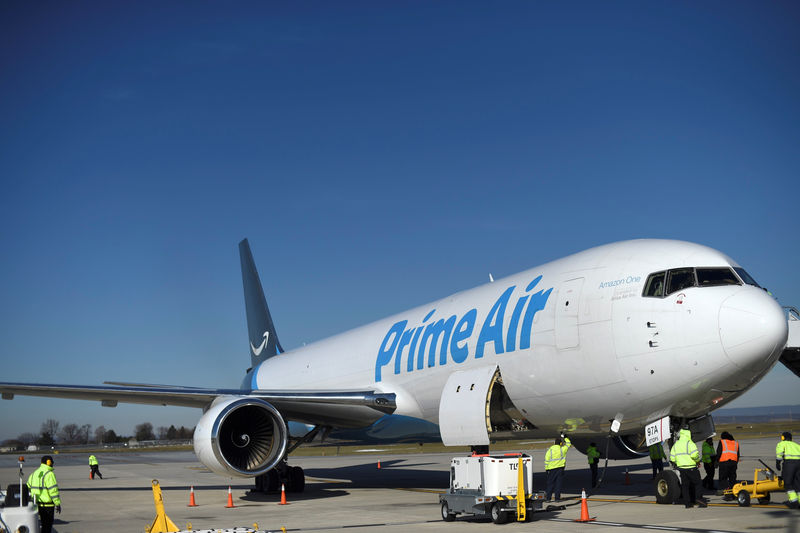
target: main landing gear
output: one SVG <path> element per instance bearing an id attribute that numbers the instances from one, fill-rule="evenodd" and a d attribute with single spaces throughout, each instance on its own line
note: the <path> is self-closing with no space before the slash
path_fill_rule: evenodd
<path id="1" fill-rule="evenodd" d="M 303 468 L 296 466 L 288 466 L 288 457 L 284 457 L 281 462 L 272 469 L 264 474 L 260 475 L 255 478 L 255 490 L 259 492 L 279 492 L 282 484 L 287 492 L 294 493 L 303 492 L 305 485 L 305 478 Z"/>
<path id="2" fill-rule="evenodd" d="M 303 469 L 301 467 L 288 465 L 288 455 L 303 443 L 311 441 L 322 430 L 327 428 L 320 426 L 315 426 L 313 429 L 298 439 L 293 439 L 292 445 L 288 447 L 282 459 L 274 468 L 263 474 L 255 477 L 255 491 L 260 492 L 279 492 L 282 484 L 286 492 L 295 493 L 303 492 L 305 487 L 305 478 Z"/>

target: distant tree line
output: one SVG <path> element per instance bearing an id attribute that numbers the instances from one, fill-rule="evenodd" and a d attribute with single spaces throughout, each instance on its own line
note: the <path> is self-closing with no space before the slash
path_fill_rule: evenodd
<path id="1" fill-rule="evenodd" d="M 31 445 L 47 446 L 60 445 L 110 444 L 127 442 L 133 439 L 138 441 L 159 440 L 188 440 L 192 438 L 194 429 L 182 426 L 178 429 L 173 425 L 167 427 L 161 426 L 155 432 L 152 423 L 146 422 L 136 425 L 134 435 L 130 436 L 119 435 L 112 429 L 107 429 L 102 425 L 95 428 L 93 432 L 90 424 L 79 425 L 72 423 L 62 426 L 58 420 L 49 419 L 42 423 L 39 434 L 29 433 L 22 433 L 14 439 L 9 439 L 0 443 L 4 447 L 23 449 Z"/>

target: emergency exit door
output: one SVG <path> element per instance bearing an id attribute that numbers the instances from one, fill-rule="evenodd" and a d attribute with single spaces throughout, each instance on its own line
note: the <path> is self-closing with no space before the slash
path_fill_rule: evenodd
<path id="1" fill-rule="evenodd" d="M 584 278 L 577 278 L 563 282 L 559 289 L 558 296 L 555 323 L 555 333 L 556 347 L 559 349 L 568 349 L 578 347 L 580 343 L 578 324 L 578 318 L 582 286 L 584 282 Z"/>

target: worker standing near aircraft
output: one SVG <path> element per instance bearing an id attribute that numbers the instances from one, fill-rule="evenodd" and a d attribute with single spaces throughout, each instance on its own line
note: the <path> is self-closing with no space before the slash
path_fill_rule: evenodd
<path id="1" fill-rule="evenodd" d="M 714 477 L 716 465 L 716 460 L 717 456 L 714 449 L 712 437 L 708 437 L 704 442 L 702 446 L 702 462 L 706 475 L 703 481 L 703 487 L 709 490 L 714 490 Z"/>
<path id="2" fill-rule="evenodd" d="M 547 451 L 545 455 L 546 487 L 546 501 L 551 501 L 551 497 L 554 493 L 556 501 L 560 501 L 563 482 L 563 478 L 566 464 L 566 454 L 571 445 L 570 439 L 562 434 L 560 437 L 555 439 L 554 444 Z"/>
<path id="3" fill-rule="evenodd" d="M 800 505 L 798 502 L 798 491 L 800 491 L 800 444 L 794 443 L 790 432 L 784 432 L 776 448 L 776 467 L 779 472 L 783 465 L 783 472 L 784 486 L 789 500 L 787 505 L 791 508 L 798 508 Z"/>
<path id="4" fill-rule="evenodd" d="M 696 503 L 701 507 L 707 507 L 707 503 L 705 499 L 699 496 L 701 481 L 698 466 L 701 460 L 701 455 L 691 437 L 691 433 L 688 427 L 679 431 L 679 439 L 671 446 L 670 453 L 670 461 L 679 469 L 681 484 L 683 491 L 682 497 L 686 508 L 691 508 Z"/>
<path id="5" fill-rule="evenodd" d="M 52 456 L 46 455 L 42 457 L 40 467 L 29 476 L 27 484 L 31 494 L 35 496 L 41 524 L 41 533 L 51 533 L 55 512 L 61 513 L 61 502 L 59 494 L 58 484 L 54 472 Z"/>
<path id="6" fill-rule="evenodd" d="M 664 452 L 662 443 L 659 442 L 649 446 L 649 452 L 652 468 L 653 473 L 652 478 L 655 479 L 658 474 L 663 471 L 663 461 L 666 457 Z"/>
<path id="7" fill-rule="evenodd" d="M 589 467 L 591 472 L 591 487 L 594 488 L 597 486 L 598 470 L 598 466 L 600 455 L 601 455 L 594 442 L 591 442 L 586 452 L 588 460 Z"/>
<path id="8" fill-rule="evenodd" d="M 103 479 L 103 477 L 99 470 L 99 463 L 97 459 L 94 455 L 89 455 L 90 477 L 93 481 L 95 474 L 101 479 Z"/>
<path id="9" fill-rule="evenodd" d="M 737 467 L 741 452 L 739 444 L 728 431 L 722 433 L 717 449 L 719 473 L 719 489 L 732 489 L 737 481 Z M 726 495 L 723 499 L 730 500 L 734 500 L 734 495 Z"/>

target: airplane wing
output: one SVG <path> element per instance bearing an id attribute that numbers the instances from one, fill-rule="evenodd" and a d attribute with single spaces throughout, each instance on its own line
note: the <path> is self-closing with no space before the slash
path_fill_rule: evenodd
<path id="1" fill-rule="evenodd" d="M 98 386 L 90 386 L 47 384 L 33 384 L 0 382 L 0 396 L 5 400 L 11 400 L 17 395 L 100 401 L 103 406 L 114 407 L 119 403 L 125 403 L 206 408 L 218 397 L 243 397 L 256 398 L 269 402 L 289 420 L 340 427 L 353 427 L 353 421 L 365 418 L 376 418 L 380 415 L 376 412 L 391 414 L 396 408 L 395 395 L 369 391 L 337 390 L 313 391 L 291 390 L 256 390 L 224 389 L 138 384 L 114 384 Z"/>

